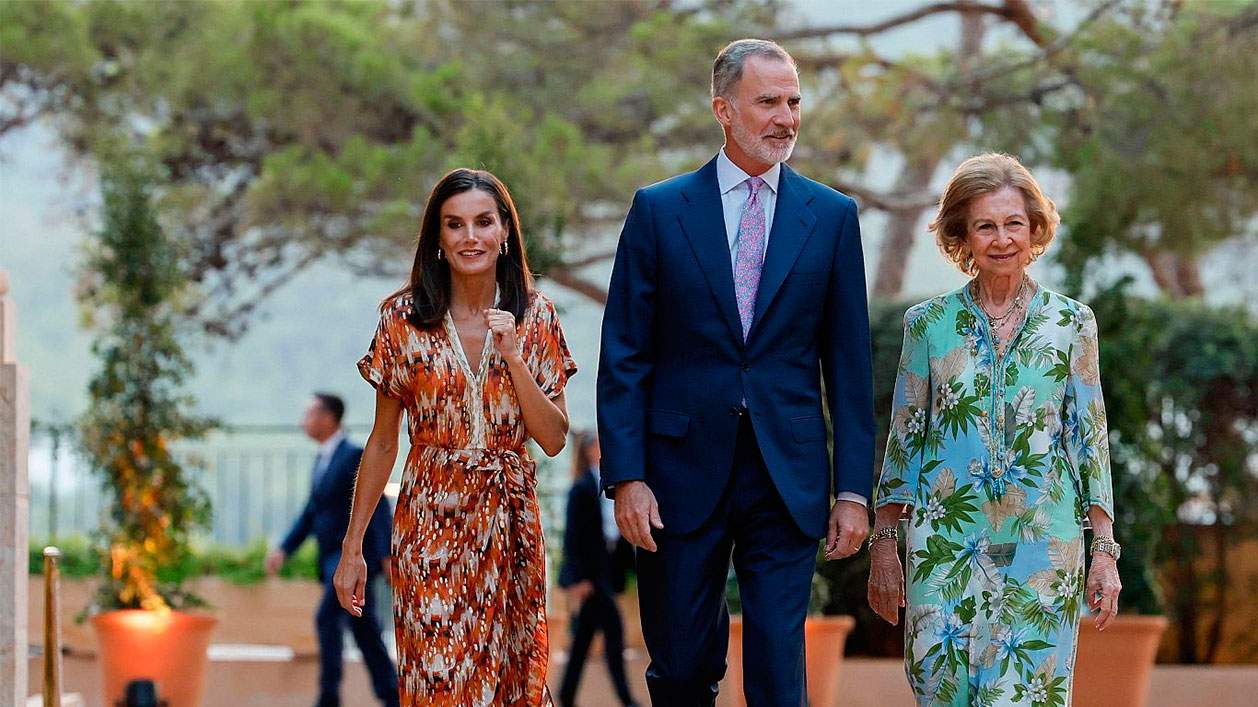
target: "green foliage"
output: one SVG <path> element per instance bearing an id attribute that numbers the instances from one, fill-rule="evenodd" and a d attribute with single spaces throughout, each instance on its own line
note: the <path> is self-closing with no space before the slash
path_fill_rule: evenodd
<path id="1" fill-rule="evenodd" d="M 1062 235 L 1055 257 L 1065 266 L 1072 292 L 1103 275 L 1096 271 L 1100 255 L 1130 254 L 1145 260 L 1153 269 L 1159 285 L 1170 296 L 1195 295 L 1202 289 L 1195 261 L 1225 239 L 1256 236 L 1254 216 L 1258 214 L 1258 133 L 1252 127 L 1258 96 L 1250 84 L 1258 69 L 1258 11 L 1252 3 L 1230 2 L 1165 3 L 1139 0 L 1121 3 L 1082 28 L 1050 62 L 1025 61 L 1000 80 L 1012 95 L 1037 85 L 1061 87 L 1035 101 L 1008 105 L 1008 109 L 979 114 L 984 142 L 994 148 L 1013 152 L 1029 163 L 1064 170 L 1071 178 L 1062 220 Z"/>
<path id="2" fill-rule="evenodd" d="M 253 585 L 265 579 L 264 563 L 268 548 L 264 540 L 245 547 L 209 545 L 204 547 L 194 544 L 180 564 L 162 567 L 159 574 L 164 581 L 181 583 L 203 576 L 215 576 L 237 585 Z M 59 538 L 55 544 L 62 554 L 59 563 L 62 578 L 85 579 L 97 576 L 101 571 L 101 556 L 88 538 L 78 535 Z M 285 563 L 278 575 L 283 578 L 318 581 L 317 546 L 311 541 L 302 545 Z M 32 575 L 43 575 L 43 548 L 51 543 L 31 540 L 29 555 L 29 570 Z"/>
<path id="3" fill-rule="evenodd" d="M 152 177 L 137 163 L 122 161 L 109 165 L 102 179 L 104 203 L 101 228 L 88 245 L 81 301 L 96 333 L 92 349 L 101 366 L 89 382 L 89 406 L 79 422 L 83 452 L 102 482 L 108 497 L 109 519 L 98 539 L 104 578 L 97 601 L 100 609 L 131 608 L 158 609 L 198 603 L 181 591 L 178 568 L 188 562 L 190 534 L 209 520 L 209 503 L 170 450 L 176 440 L 199 438 L 213 423 L 186 414 L 194 401 L 179 390 L 193 369 L 176 337 L 177 302 L 185 286 L 177 249 L 158 224 L 150 204 Z"/>
<path id="4" fill-rule="evenodd" d="M 187 245 L 188 274 L 206 286 L 187 308 L 215 333 L 238 334 L 255 299 L 239 292 L 253 281 L 270 282 L 329 254 L 360 272 L 402 274 L 408 267 L 423 201 L 437 178 L 455 166 L 484 167 L 500 175 L 514 194 L 534 269 L 551 274 L 591 255 L 582 240 L 620 216 L 633 189 L 693 163 L 720 143 L 706 104 L 711 56 L 732 36 L 749 33 L 773 16 L 758 5 L 712 4 L 701 12 L 680 12 L 652 3 L 275 2 L 142 4 L 94 1 L 51 0 L 39 3 L 3 3 L 3 80 L 23 86 L 21 110 L 52 113 L 66 145 L 79 154 L 99 158 L 138 133 L 145 156 L 166 167 L 168 184 L 158 206 L 183 228 L 173 234 Z"/>

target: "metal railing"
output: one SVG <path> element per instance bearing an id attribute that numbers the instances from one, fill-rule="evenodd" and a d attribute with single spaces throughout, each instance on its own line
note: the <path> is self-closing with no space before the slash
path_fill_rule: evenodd
<path id="1" fill-rule="evenodd" d="M 263 539 L 276 543 L 287 530 L 307 500 L 316 447 L 295 425 L 239 425 L 218 430 L 202 441 L 180 443 L 176 453 L 192 478 L 209 497 L 213 516 L 205 538 L 220 545 L 243 546 Z M 30 536 L 50 543 L 72 535 L 87 535 L 98 529 L 109 508 L 99 482 L 77 450 L 74 428 L 63 425 L 38 424 L 33 427 L 30 448 Z M 563 504 L 569 477 L 565 464 L 539 458 L 539 496 L 543 511 L 543 524 L 555 546 L 563 521 Z M 361 444 L 369 429 L 362 426 L 346 425 L 347 436 Z M 407 447 L 404 441 L 392 479 L 398 483 Z"/>

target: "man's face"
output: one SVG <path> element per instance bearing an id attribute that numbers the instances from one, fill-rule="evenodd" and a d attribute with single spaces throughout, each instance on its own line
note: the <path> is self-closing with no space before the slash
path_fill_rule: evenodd
<path id="1" fill-rule="evenodd" d="M 801 118 L 801 97 L 799 83 L 794 68 L 787 61 L 763 56 L 751 56 L 746 59 L 741 78 L 734 87 L 732 101 L 719 96 L 713 100 L 713 109 L 734 144 L 727 140 L 727 152 L 736 151 L 763 170 L 790 157 L 797 137 Z"/>
<path id="2" fill-rule="evenodd" d="M 331 412 L 326 409 L 318 398 L 314 398 L 308 403 L 301 421 L 301 428 L 308 436 L 317 441 L 322 441 L 334 433 L 337 425 Z"/>

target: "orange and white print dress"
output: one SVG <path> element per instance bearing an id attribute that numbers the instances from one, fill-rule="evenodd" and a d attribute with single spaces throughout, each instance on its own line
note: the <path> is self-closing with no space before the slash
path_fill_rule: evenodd
<path id="1" fill-rule="evenodd" d="M 545 609 L 544 544 L 536 495 L 536 465 L 525 449 L 526 429 L 509 371 L 487 335 L 478 372 L 471 369 L 449 314 L 443 326 L 420 330 L 405 319 L 412 306 L 408 293 L 387 303 L 368 353 L 357 363 L 360 372 L 377 390 L 404 403 L 410 443 L 393 523 L 393 583 L 401 704 L 414 706 L 551 705 L 546 679 L 548 648 Z M 557 397 L 576 370 L 552 302 L 536 291 L 516 330 L 524 359 L 546 396 Z"/>

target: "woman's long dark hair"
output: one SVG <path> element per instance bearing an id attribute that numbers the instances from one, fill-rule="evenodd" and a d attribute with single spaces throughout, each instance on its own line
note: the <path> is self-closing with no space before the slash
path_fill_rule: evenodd
<path id="1" fill-rule="evenodd" d="M 442 205 L 451 197 L 474 189 L 482 191 L 493 197 L 497 205 L 499 218 L 507 233 L 508 254 L 497 257 L 496 279 L 500 293 L 496 307 L 513 314 L 517 321 L 521 321 L 533 290 L 533 277 L 528 266 L 517 210 L 507 188 L 498 178 L 488 171 L 460 168 L 447 173 L 433 188 L 428 198 L 422 218 L 415 257 L 408 284 L 389 296 L 382 304 L 382 309 L 400 295 L 411 293 L 414 305 L 407 319 L 414 325 L 421 328 L 439 326 L 450 307 L 451 293 L 451 273 L 448 260 L 438 257 L 440 242 Z"/>

